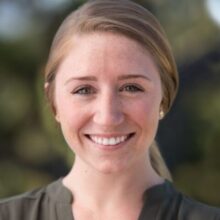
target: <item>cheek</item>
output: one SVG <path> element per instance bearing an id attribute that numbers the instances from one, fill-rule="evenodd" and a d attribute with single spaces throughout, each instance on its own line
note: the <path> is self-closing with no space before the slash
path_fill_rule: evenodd
<path id="1" fill-rule="evenodd" d="M 146 98 L 146 97 L 133 103 L 129 103 L 128 109 L 129 107 L 130 111 L 130 115 L 132 115 L 132 117 L 140 123 L 146 124 L 146 122 L 150 123 L 154 123 L 158 121 L 159 119 L 159 118 L 160 101 L 154 98 L 156 97 L 152 97 Z"/>
<path id="2" fill-rule="evenodd" d="M 63 133 L 67 132 L 68 129 L 76 129 L 80 120 L 78 107 L 71 101 L 71 97 L 67 96 L 69 95 L 64 94 L 57 89 L 57 91 L 55 94 L 55 117 L 58 123 L 60 123 L 60 125 L 63 131 Z"/>
<path id="3" fill-rule="evenodd" d="M 59 123 L 65 140 L 70 148 L 75 152 L 77 151 L 77 145 L 78 147 L 81 143 L 81 132 L 83 127 L 85 123 L 85 118 L 83 114 L 82 115 L 82 110 L 81 113 L 77 107 L 78 106 L 68 104 L 67 106 L 65 102 L 66 101 L 62 101 L 62 106 L 59 106 L 58 110 L 57 108 L 59 119 Z"/>
<path id="4" fill-rule="evenodd" d="M 73 146 L 80 141 L 80 137 L 84 131 L 84 129 L 86 125 L 90 120 L 91 115 L 89 110 L 90 109 L 78 103 L 73 101 L 71 98 L 69 99 L 62 97 L 61 99 L 61 96 L 58 103 L 57 101 L 57 111 L 56 118 L 60 125 L 62 130 L 62 132 L 66 140 L 70 146 Z"/>
<path id="5" fill-rule="evenodd" d="M 70 104 L 69 101 L 67 104 L 65 101 L 61 101 L 57 107 L 57 111 L 56 118 L 59 123 L 64 127 L 68 127 L 75 130 L 81 126 L 79 125 L 83 123 L 83 116 L 82 112 L 77 106 L 77 105 Z"/>
<path id="6" fill-rule="evenodd" d="M 77 114 L 76 110 L 79 109 L 73 106 L 73 102 L 71 98 L 71 94 L 68 94 L 66 90 L 63 88 L 57 83 L 55 88 L 54 97 L 54 105 L 56 112 L 55 116 L 57 121 L 62 124 L 63 122 L 67 122 L 72 118 L 70 117 L 74 117 L 75 114 Z M 59 81 L 59 78 L 58 79 Z"/>

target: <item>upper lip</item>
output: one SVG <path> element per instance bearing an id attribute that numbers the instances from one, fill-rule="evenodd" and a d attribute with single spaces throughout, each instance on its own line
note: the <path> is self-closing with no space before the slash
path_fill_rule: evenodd
<path id="1" fill-rule="evenodd" d="M 94 136 L 99 137 L 107 137 L 105 138 L 114 137 L 125 136 L 130 135 L 135 133 L 133 132 L 128 132 L 130 133 L 125 133 L 111 134 L 95 134 L 97 133 L 93 134 L 88 134 L 88 133 L 84 135 Z"/>
<path id="2" fill-rule="evenodd" d="M 136 133 L 134 132 L 131 132 L 127 133 L 116 133 L 118 134 L 114 133 L 110 133 L 106 134 L 108 133 L 103 134 L 99 134 L 95 133 L 91 134 L 84 134 L 87 136 L 93 136 L 105 138 L 113 138 L 111 137 L 115 138 L 118 137 L 132 135 Z"/>

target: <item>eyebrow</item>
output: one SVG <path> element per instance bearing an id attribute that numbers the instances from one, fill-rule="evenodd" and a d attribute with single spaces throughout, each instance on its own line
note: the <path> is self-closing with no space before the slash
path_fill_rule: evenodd
<path id="1" fill-rule="evenodd" d="M 150 81 L 152 80 L 148 77 L 148 76 L 136 74 L 129 74 L 127 75 L 123 75 L 118 77 L 119 80 L 123 80 L 130 79 L 139 78 L 144 79 Z"/>
<path id="2" fill-rule="evenodd" d="M 134 79 L 139 78 L 144 79 L 148 81 L 152 81 L 151 80 L 148 76 L 136 74 L 129 74 L 127 75 L 122 75 L 118 77 L 118 80 L 122 81 L 120 80 Z M 65 84 L 66 84 L 73 80 L 86 81 L 97 81 L 97 77 L 93 76 L 81 76 L 79 77 L 72 77 L 68 80 L 67 80 Z"/>
<path id="3" fill-rule="evenodd" d="M 97 78 L 94 76 L 82 76 L 80 77 L 71 77 L 71 78 L 67 80 L 65 84 L 66 84 L 73 80 L 86 81 L 97 81 Z"/>

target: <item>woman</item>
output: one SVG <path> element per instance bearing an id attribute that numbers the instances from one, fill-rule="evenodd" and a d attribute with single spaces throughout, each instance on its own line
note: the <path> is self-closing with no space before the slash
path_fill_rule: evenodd
<path id="1" fill-rule="evenodd" d="M 169 173 L 154 143 L 159 121 L 169 110 L 175 97 L 178 86 L 178 79 L 176 67 L 170 48 L 162 28 L 152 14 L 142 7 L 130 1 L 124 0 L 97 0 L 90 1 L 68 16 L 59 29 L 53 42 L 45 73 L 45 90 L 56 120 L 60 125 L 66 141 L 75 154 L 75 162 L 68 175 L 46 187 L 0 202 L 0 220 L 35 219 L 39 220 L 60 219 L 70 220 L 99 219 L 136 220 L 155 219 L 162 220 L 178 219 L 185 220 L 220 219 L 220 209 L 210 207 L 191 200 L 175 190 L 169 179 Z"/>

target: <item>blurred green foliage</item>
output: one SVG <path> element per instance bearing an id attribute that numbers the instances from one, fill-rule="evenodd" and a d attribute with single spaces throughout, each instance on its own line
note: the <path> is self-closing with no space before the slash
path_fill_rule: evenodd
<path id="1" fill-rule="evenodd" d="M 220 182 L 220 162 L 219 158 L 220 152 L 220 104 L 219 100 L 220 94 L 220 67 L 219 63 L 220 57 L 220 28 L 210 20 L 204 6 L 204 2 L 199 0 L 193 1 L 186 0 L 174 1 L 168 0 L 162 1 L 140 0 L 139 3 L 147 7 L 158 17 L 167 33 L 180 69 L 181 82 L 179 95 L 171 113 L 164 121 L 158 138 L 165 157 L 173 173 L 176 184 L 186 193 L 200 200 L 216 205 L 220 205 L 220 198 L 217 193 Z M 45 10 L 37 8 L 33 1 L 28 5 L 20 1 L 16 1 L 31 12 L 32 24 L 29 28 L 29 32 L 24 36 L 14 40 L 2 38 L 0 32 L 0 58 L 1 62 L 0 69 L 0 197 L 10 196 L 45 184 L 61 176 L 65 175 L 72 163 L 74 156 L 67 146 L 55 121 L 44 96 L 43 87 L 43 71 L 52 37 L 60 23 L 67 13 L 80 5 L 83 1 L 75 1 L 66 3 L 65 7 L 59 7 L 54 10 Z M 177 162 L 171 164 L 172 159 Z M 205 68 L 201 67 L 205 63 Z"/>
<path id="2" fill-rule="evenodd" d="M 220 199 L 218 193 L 220 181 L 220 162 L 219 158 L 220 152 L 220 103 L 219 99 L 220 95 L 220 89 L 219 85 L 220 81 L 220 75 L 215 77 L 215 81 L 210 84 L 208 82 L 202 83 L 200 81 L 200 86 L 187 94 L 182 102 L 182 107 L 188 116 L 190 124 L 189 132 L 194 135 L 190 138 L 195 145 L 189 146 L 195 148 L 198 159 L 179 165 L 175 172 L 177 183 L 185 192 L 200 200 L 218 205 L 220 204 Z M 220 72 L 220 67 L 213 71 L 216 73 L 215 71 Z"/>

